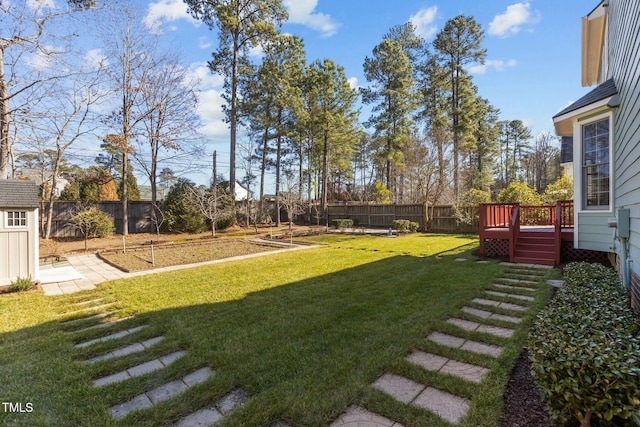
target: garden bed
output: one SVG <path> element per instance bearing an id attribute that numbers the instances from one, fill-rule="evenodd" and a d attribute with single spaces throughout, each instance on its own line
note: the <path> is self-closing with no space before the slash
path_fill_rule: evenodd
<path id="1" fill-rule="evenodd" d="M 281 249 L 281 245 L 272 245 L 251 240 L 239 239 L 225 239 L 197 243 L 169 244 L 153 245 L 153 259 L 152 257 L 152 245 L 147 245 L 131 248 L 125 252 L 121 250 L 110 250 L 102 251 L 98 255 L 108 263 L 126 272 L 132 272 L 172 266 L 210 261 L 238 256 L 248 255 Z"/>

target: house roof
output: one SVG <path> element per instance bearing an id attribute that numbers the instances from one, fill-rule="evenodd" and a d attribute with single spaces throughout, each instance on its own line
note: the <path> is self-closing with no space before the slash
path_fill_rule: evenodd
<path id="1" fill-rule="evenodd" d="M 572 104 L 553 116 L 554 119 L 558 117 L 607 98 L 617 94 L 618 92 L 613 79 L 609 79 L 592 90 Z"/>
<path id="2" fill-rule="evenodd" d="M 4 180 L 0 179 L 0 208 L 39 208 L 38 189 L 36 183 L 32 181 L 14 180 Z"/>
<path id="3" fill-rule="evenodd" d="M 575 102 L 554 116 L 553 118 L 559 117 L 563 115 L 579 109 L 586 106 L 610 97 L 618 93 L 618 89 L 612 79 L 609 79 Z"/>

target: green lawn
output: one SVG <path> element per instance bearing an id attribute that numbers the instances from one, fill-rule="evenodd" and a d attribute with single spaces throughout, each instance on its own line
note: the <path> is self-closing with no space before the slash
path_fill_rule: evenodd
<path id="1" fill-rule="evenodd" d="M 125 418 L 119 425 L 172 425 L 187 414 L 212 404 L 238 386 L 250 393 L 250 401 L 225 419 L 223 426 L 268 426 L 281 419 L 293 426 L 326 426 L 354 403 L 409 426 L 446 426 L 450 425 L 428 412 L 403 405 L 369 386 L 384 372 L 393 372 L 472 399 L 472 407 L 464 426 L 495 426 L 500 415 L 503 391 L 512 365 L 520 351 L 534 314 L 532 310 L 511 340 L 467 332 L 467 337 L 506 346 L 500 359 L 467 355 L 465 360 L 493 369 L 479 386 L 422 370 L 403 360 L 414 348 L 448 355 L 424 338 L 432 331 L 451 332 L 454 327 L 444 322 L 452 316 L 463 317 L 459 309 L 477 296 L 505 269 L 497 263 L 476 264 L 471 253 L 477 249 L 477 236 L 444 236 L 419 234 L 397 238 L 337 235 L 308 238 L 324 246 L 294 252 L 112 282 L 92 291 L 60 297 L 47 297 L 38 292 L 0 296 L 0 402 L 32 402 L 33 412 L 19 414 L 0 411 L 0 425 L 41 426 L 118 426 L 109 416 L 109 407 L 207 365 L 217 373 L 208 381 L 167 402 Z M 73 344 L 108 333 L 104 330 L 74 333 L 60 321 L 71 303 L 101 297 L 120 308 L 118 316 L 135 316 L 112 328 L 118 330 L 144 324 L 149 327 L 123 341 L 101 343 L 86 349 L 74 349 Z M 181 349 L 188 354 L 165 369 L 96 390 L 90 381 Z M 144 352 L 88 366 L 80 362 L 128 343 L 132 343 L 163 334 L 166 340 Z M 546 288 L 533 305 L 542 307 L 551 294 Z"/>

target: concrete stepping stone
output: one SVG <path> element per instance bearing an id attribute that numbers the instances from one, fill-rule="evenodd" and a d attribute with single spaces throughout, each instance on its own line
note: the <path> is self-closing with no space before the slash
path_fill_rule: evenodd
<path id="1" fill-rule="evenodd" d="M 466 414 L 470 407 L 470 402 L 466 399 L 428 386 L 415 400 L 414 405 L 432 412 L 451 423 L 457 424 Z"/>
<path id="2" fill-rule="evenodd" d="M 474 383 L 480 383 L 485 376 L 489 373 L 489 369 L 475 365 L 457 361 L 436 355 L 419 351 L 415 351 L 405 358 L 412 363 L 422 367 L 427 370 L 455 376 Z"/>
<path id="3" fill-rule="evenodd" d="M 193 413 L 186 417 L 181 420 L 175 427 L 213 427 L 225 418 L 216 409 L 206 408 Z"/>
<path id="4" fill-rule="evenodd" d="M 477 304 L 501 308 L 518 311 L 526 311 L 529 307 L 516 304 L 491 300 L 480 298 L 475 298 L 471 301 Z"/>
<path id="5" fill-rule="evenodd" d="M 94 386 L 97 387 L 105 386 L 117 382 L 121 382 L 134 377 L 141 376 L 166 367 L 185 355 L 187 351 L 178 351 L 162 357 L 140 364 L 128 369 L 93 381 Z"/>
<path id="6" fill-rule="evenodd" d="M 99 342 L 103 342 L 122 338 L 128 335 L 133 334 L 147 327 L 147 325 L 143 325 L 125 330 L 118 332 L 102 337 L 94 339 L 84 342 L 77 344 L 73 347 L 78 348 L 85 348 L 90 346 Z"/>
<path id="7" fill-rule="evenodd" d="M 525 291 L 534 292 L 538 290 L 536 288 L 532 288 L 521 286 L 514 286 L 502 284 L 495 283 L 491 286 L 503 289 L 512 290 L 521 290 Z"/>
<path id="8" fill-rule="evenodd" d="M 126 317 L 118 319 L 108 322 L 101 323 L 85 328 L 71 331 L 71 332 L 76 333 L 84 332 L 97 329 L 102 329 L 110 327 L 119 323 L 123 321 L 128 320 L 133 318 L 133 316 L 128 316 L 130 317 Z"/>
<path id="9" fill-rule="evenodd" d="M 141 342 L 132 344 L 122 348 L 116 349 L 102 355 L 94 357 L 83 362 L 91 364 L 111 359 L 117 357 L 121 357 L 138 352 L 144 351 L 145 350 L 156 344 L 164 339 L 164 336 L 159 336 Z"/>
<path id="10" fill-rule="evenodd" d="M 68 312 L 61 314 L 61 316 L 68 316 L 80 314 L 84 312 L 91 311 L 96 311 L 111 307 L 115 305 L 115 301 L 110 303 L 103 304 L 101 305 L 84 307 L 80 309 L 74 311 Z"/>
<path id="11" fill-rule="evenodd" d="M 71 325 L 73 324 L 91 320 L 97 320 L 102 319 L 113 315 L 117 312 L 108 312 L 106 313 L 100 313 L 83 317 L 76 318 L 59 322 L 63 325 Z"/>
<path id="12" fill-rule="evenodd" d="M 525 301 L 532 302 L 536 299 L 535 298 L 530 296 L 509 293 L 497 291 L 485 290 L 485 293 L 489 295 L 503 297 L 512 298 Z"/>
<path id="13" fill-rule="evenodd" d="M 452 318 L 447 320 L 448 323 L 453 324 L 465 330 L 469 331 L 473 331 L 485 333 L 504 338 L 508 338 L 512 337 L 515 331 L 512 329 L 482 324 L 475 322 L 456 318 Z"/>
<path id="14" fill-rule="evenodd" d="M 84 305 L 93 304 L 103 301 L 104 301 L 104 298 L 98 298 L 96 299 L 88 300 L 76 302 L 72 304 L 73 307 L 84 306 Z"/>
<path id="15" fill-rule="evenodd" d="M 334 422 L 329 427 L 403 427 L 402 425 L 377 414 L 368 411 L 362 408 L 356 406 L 352 406 Z"/>
<path id="16" fill-rule="evenodd" d="M 412 404 L 417 407 L 430 411 L 452 423 L 458 423 L 461 418 L 465 416 L 469 409 L 470 403 L 468 400 L 434 388 L 425 386 L 403 377 L 392 374 L 385 374 L 373 384 L 374 387 L 388 394 L 398 400 L 406 404 Z M 374 427 L 378 424 L 351 424 L 354 426 L 370 426 Z"/>
<path id="17" fill-rule="evenodd" d="M 509 262 L 501 262 L 500 265 L 503 265 L 511 267 L 513 269 L 520 271 L 524 270 L 539 269 L 550 269 L 554 268 L 553 266 L 549 266 L 541 264 L 519 263 L 518 264 Z"/>
<path id="18" fill-rule="evenodd" d="M 388 394 L 400 402 L 407 404 L 413 401 L 425 388 L 425 386 L 416 382 L 401 376 L 393 374 L 385 374 L 376 380 L 372 385 L 374 387 Z"/>
<path id="19" fill-rule="evenodd" d="M 519 323 L 523 320 L 521 318 L 512 316 L 504 315 L 488 311 L 465 306 L 462 309 L 463 312 L 485 319 L 492 319 L 504 321 L 512 323 Z"/>
<path id="20" fill-rule="evenodd" d="M 205 408 L 195 412 L 184 418 L 178 423 L 176 427 L 209 427 L 217 425 L 221 421 L 232 411 L 244 405 L 250 398 L 248 394 L 242 389 L 235 389 L 217 402 L 214 408 Z"/>
<path id="21" fill-rule="evenodd" d="M 465 339 L 438 332 L 434 332 L 427 337 L 431 341 L 447 347 L 457 348 L 480 354 L 488 355 L 493 357 L 497 357 L 502 354 L 503 348 L 500 346 L 493 345 Z"/>
<path id="22" fill-rule="evenodd" d="M 149 408 L 159 403 L 172 398 L 182 393 L 192 386 L 202 383 L 211 377 L 215 373 L 211 368 L 205 367 L 191 373 L 179 380 L 172 381 L 140 395 L 127 402 L 111 407 L 110 410 L 111 415 L 114 420 L 120 420 L 132 412 L 135 411 Z"/>
<path id="23" fill-rule="evenodd" d="M 535 285 L 539 285 L 539 282 L 530 280 L 517 279 L 507 278 L 501 278 L 500 280 L 510 283 L 518 284 Z"/>
<path id="24" fill-rule="evenodd" d="M 547 283 L 552 286 L 558 288 L 563 286 L 565 282 L 564 280 L 547 280 Z"/>

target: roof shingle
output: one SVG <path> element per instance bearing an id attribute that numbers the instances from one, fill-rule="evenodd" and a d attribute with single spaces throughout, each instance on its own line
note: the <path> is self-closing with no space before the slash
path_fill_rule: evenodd
<path id="1" fill-rule="evenodd" d="M 4 180 L 0 179 L 0 208 L 39 208 L 38 189 L 36 183 L 32 181 L 12 180 Z"/>
<path id="2" fill-rule="evenodd" d="M 572 104 L 552 117 L 555 118 L 589 105 L 612 96 L 618 94 L 613 78 L 601 84 Z"/>

